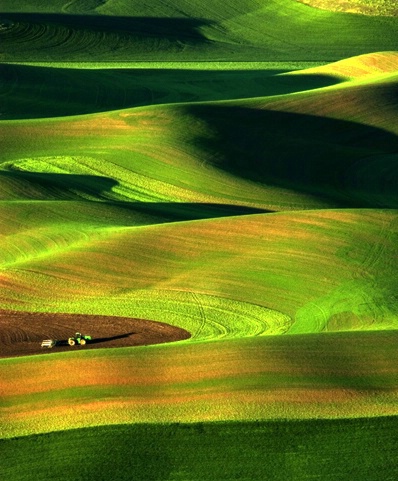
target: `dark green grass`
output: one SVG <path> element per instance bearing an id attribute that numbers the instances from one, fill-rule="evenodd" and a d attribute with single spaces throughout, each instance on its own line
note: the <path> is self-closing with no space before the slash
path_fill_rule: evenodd
<path id="1" fill-rule="evenodd" d="M 222 204 L 200 203 L 165 202 L 119 202 L 113 201 L 101 202 L 82 200 L 55 200 L 41 201 L 35 200 L 30 202 L 26 199 L 19 201 L 15 200 L 11 203 L 7 201 L 0 201 L 0 213 L 3 223 L 3 234 L 9 233 L 9 228 L 13 232 L 54 225 L 62 223 L 65 227 L 69 225 L 82 225 L 96 227 L 112 227 L 145 225 L 233 216 L 265 213 L 270 212 L 263 209 L 259 209 L 243 206 Z M 7 217 L 10 221 L 6 222 Z"/>
<path id="2" fill-rule="evenodd" d="M 185 108 L 188 116 L 206 123 L 209 128 L 191 137 L 189 142 L 205 156 L 218 168 L 242 178 L 261 183 L 308 193 L 337 207 L 383 207 L 394 208 L 398 206 L 395 184 L 392 180 L 396 177 L 396 153 L 398 149 L 398 137 L 390 132 L 360 123 L 317 116 L 259 108 L 255 103 L 245 105 L 190 105 Z"/>
<path id="3" fill-rule="evenodd" d="M 57 59 L 74 61 L 100 60 L 121 60 L 130 61 L 134 59 L 146 60 L 159 58 L 162 54 L 167 58 L 178 58 L 185 49 L 203 51 L 208 41 L 199 31 L 201 26 L 210 23 L 204 20 L 192 18 L 176 19 L 170 18 L 106 16 L 95 16 L 89 17 L 82 15 L 7 13 L 2 23 L 7 26 L 0 31 L 3 48 L 3 57 L 8 61 L 53 61 Z"/>
<path id="4" fill-rule="evenodd" d="M 10 191 L 14 193 L 16 199 L 19 191 L 21 198 L 40 200 L 56 200 L 60 199 L 71 200 L 76 200 L 82 197 L 92 200 L 95 199 L 102 199 L 107 197 L 107 192 L 111 190 L 114 186 L 118 184 L 116 180 L 102 176 L 86 175 L 61 174 L 34 172 L 16 171 L 0 171 L 0 185 L 3 189 L 8 186 Z"/>
<path id="5" fill-rule="evenodd" d="M 0 87 L 0 94 L 2 98 L 1 119 L 37 118 L 84 114 L 147 105 L 183 102 L 226 100 L 284 94 L 328 86 L 337 83 L 338 79 L 331 76 L 316 75 L 276 76 L 284 70 L 196 70 L 174 69 L 107 69 L 95 70 L 87 69 L 38 67 L 32 66 L 0 64 L 0 73 L 2 80 Z"/>
<path id="6" fill-rule="evenodd" d="M 207 194 L 206 202 L 230 203 L 231 199 L 242 204 L 251 203 L 268 210 L 315 208 L 398 208 L 396 184 L 398 140 L 395 130 L 397 80 L 393 77 L 389 82 L 375 82 L 360 88 L 350 85 L 274 98 L 260 98 L 230 102 L 198 103 L 157 106 L 84 118 L 67 118 L 32 121 L 28 120 L 1 122 L 4 168 L 11 172 L 0 176 L 3 199 L 33 199 L 60 198 L 62 184 L 69 199 L 77 197 L 75 182 L 82 195 L 116 199 L 181 201 L 181 189 L 189 188 L 191 198 L 201 199 Z M 80 171 L 80 156 L 90 156 L 86 171 L 104 175 L 100 186 L 93 185 L 95 177 L 73 175 Z M 62 175 L 48 176 L 58 165 L 73 176 Z M 142 194 L 135 186 L 136 174 L 145 185 Z M 185 168 L 173 160 L 181 156 L 181 151 L 187 160 Z M 154 152 L 162 146 L 167 150 L 174 149 L 167 156 Z M 115 193 L 116 183 L 126 187 L 122 193 Z M 296 194 L 292 201 L 286 197 L 286 189 Z M 210 93 L 212 87 L 203 85 L 203 90 Z M 155 180 L 164 183 L 161 191 Z M 107 130 L 100 127 L 110 120 Z M 253 182 L 259 187 L 257 191 L 252 190 Z M 37 173 L 45 168 L 48 173 Z M 168 184 L 178 189 L 167 189 Z M 201 87 L 192 85 L 192 91 Z M 131 156 L 131 147 L 137 153 Z M 117 168 L 111 168 L 111 161 Z M 212 168 L 209 172 L 203 166 Z M 330 117 L 340 115 L 340 119 Z"/>
<path id="7" fill-rule="evenodd" d="M 325 481 L 395 481 L 398 476 L 398 417 L 393 417 L 363 419 L 224 423 L 117 425 L 32 436 L 0 441 L 2 460 L 0 471 L 2 481 L 88 480 L 130 481 L 175 480 L 194 481 L 198 480 L 297 481 L 314 479 Z"/>

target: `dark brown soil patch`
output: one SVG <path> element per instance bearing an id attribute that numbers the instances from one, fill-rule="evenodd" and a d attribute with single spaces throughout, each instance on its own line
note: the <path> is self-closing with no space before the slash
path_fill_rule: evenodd
<path id="1" fill-rule="evenodd" d="M 140 319 L 97 315 L 57 314 L 0 310 L 0 357 L 11 357 L 50 353 L 88 349 L 108 348 L 146 345 L 173 342 L 190 338 L 190 333 L 186 330 L 163 323 Z M 68 346 L 67 341 L 68 337 L 73 336 L 77 332 L 92 336 L 92 341 L 83 346 Z M 54 339 L 58 341 L 57 345 L 53 348 L 42 348 L 40 342 L 45 339 Z"/>

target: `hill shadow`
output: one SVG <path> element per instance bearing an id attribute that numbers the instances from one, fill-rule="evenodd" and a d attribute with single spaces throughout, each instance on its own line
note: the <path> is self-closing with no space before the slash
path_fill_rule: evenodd
<path id="1" fill-rule="evenodd" d="M 210 134 L 194 137 L 191 142 L 205 152 L 207 158 L 213 159 L 214 166 L 236 176 L 267 185 L 281 187 L 310 194 L 329 202 L 335 207 L 375 207 L 398 208 L 398 193 L 395 183 L 390 180 L 398 175 L 398 137 L 384 130 L 358 123 L 309 115 L 238 106 L 212 105 L 192 105 L 185 108 L 188 114 L 207 123 Z M 362 173 L 368 167 L 369 171 L 365 179 Z"/>
<path id="2" fill-rule="evenodd" d="M 121 61 L 158 60 L 164 56 L 178 60 L 182 53 L 188 55 L 185 51 L 194 52 L 206 51 L 214 48 L 213 43 L 206 38 L 202 32 L 203 28 L 212 25 L 212 21 L 196 18 L 139 17 L 117 16 L 29 13 L 8 13 L 0 18 L 0 23 L 8 25 L 2 36 L 2 60 L 14 62 L 54 62 Z"/>
<path id="3" fill-rule="evenodd" d="M 90 198 L 106 198 L 105 193 L 109 191 L 119 183 L 111 178 L 92 175 L 62 174 L 54 173 L 39 173 L 27 171 L 0 171 L 0 187 L 3 182 L 9 184 L 9 189 L 18 194 L 19 192 L 23 199 L 30 200 L 53 200 L 66 199 L 75 200 L 87 196 Z"/>
<path id="4" fill-rule="evenodd" d="M 46 13 L 7 13 L 1 15 L 1 22 L 6 25 L 8 30 L 11 31 L 15 25 L 23 24 L 27 28 L 34 25 L 41 26 L 50 30 L 54 27 L 63 27 L 68 29 L 70 36 L 72 30 L 79 30 L 97 32 L 105 34 L 112 33 L 116 33 L 128 36 L 144 38 L 169 39 L 167 40 L 190 42 L 194 43 L 209 42 L 200 31 L 201 27 L 213 25 L 211 21 L 199 18 L 182 18 L 138 16 L 89 15 Z"/>
<path id="5" fill-rule="evenodd" d="M 98 216 L 102 213 L 101 207 L 114 207 L 126 212 L 125 220 L 131 212 L 131 225 L 136 225 L 137 220 L 133 215 L 137 213 L 155 218 L 158 223 L 196 220 L 234 216 L 267 213 L 274 212 L 267 209 L 241 205 L 200 202 L 160 202 L 122 201 L 112 199 L 111 189 L 120 183 L 113 178 L 91 175 L 64 174 L 52 173 L 40 173 L 25 171 L 0 171 L 0 200 L 15 200 L 72 201 L 80 201 L 94 205 L 98 205 Z M 7 195 L 7 191 L 12 193 Z"/>
<path id="6" fill-rule="evenodd" d="M 279 75 L 284 70 L 199 70 L 177 69 L 77 69 L 42 67 L 6 64 L 0 64 L 0 74 L 2 78 L 2 91 L 6 93 L 2 104 L 0 119 L 45 118 L 84 114 L 156 104 L 224 100 L 271 96 L 321 88 L 338 83 L 342 80 L 332 76 L 307 74 L 293 75 Z"/>
<path id="7" fill-rule="evenodd" d="M 272 213 L 272 210 L 239 205 L 219 204 L 212 203 L 174 202 L 107 202 L 107 204 L 119 207 L 119 208 L 163 218 L 165 222 L 174 222 L 207 219 L 257 214 Z"/>

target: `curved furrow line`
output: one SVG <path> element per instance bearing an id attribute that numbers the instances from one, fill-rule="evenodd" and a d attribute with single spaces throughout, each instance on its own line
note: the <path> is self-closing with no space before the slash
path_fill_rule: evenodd
<path id="1" fill-rule="evenodd" d="M 21 21 L 17 22 L 11 22 L 9 27 L 5 29 L 0 29 L 0 39 L 5 52 L 5 56 L 9 52 L 15 53 L 24 51 L 28 48 L 32 56 L 41 55 L 44 59 L 49 51 L 52 55 L 55 51 L 63 55 L 75 54 L 80 52 L 84 53 L 88 51 L 97 52 L 108 52 L 118 48 L 122 44 L 126 41 L 131 41 L 130 37 L 116 32 L 107 32 L 92 29 L 74 28 L 67 25 L 63 25 L 28 22 Z"/>
<path id="2" fill-rule="evenodd" d="M 305 332 L 307 333 L 312 332 L 322 332 L 327 325 L 330 315 L 329 310 L 323 307 L 321 302 L 315 301 L 307 304 L 301 309 L 297 311 L 294 321 L 288 331 L 288 334 L 299 334 Z"/>
<path id="3" fill-rule="evenodd" d="M 64 297 L 61 292 L 55 299 L 54 294 L 39 303 L 37 295 L 33 294 L 32 307 L 35 312 L 58 312 L 75 314 L 121 316 L 163 322 L 188 331 L 191 335 L 190 339 L 183 342 L 198 342 L 282 334 L 287 332 L 292 323 L 290 317 L 278 311 L 246 302 L 190 291 L 143 289 L 125 290 L 121 289 L 118 294 L 98 296 L 94 294 L 81 296 L 77 303 L 71 299 L 71 295 Z M 14 282 L 18 283 L 17 277 L 23 279 L 26 275 L 35 277 L 42 282 L 47 282 L 49 278 L 44 278 L 40 272 L 35 273 L 29 266 L 29 270 L 23 269 L 13 271 Z M 62 284 L 62 278 L 52 278 L 51 283 Z M 29 298 L 30 292 L 25 298 Z M 192 302 L 194 297 L 196 301 Z"/>
<path id="4" fill-rule="evenodd" d="M 15 326 L 14 325 L 13 329 L 0 329 L 0 343 L 9 346 L 22 342 L 30 341 L 31 337 L 29 329 L 25 329 Z"/>
<path id="5" fill-rule="evenodd" d="M 52 38 L 54 34 L 49 32 L 50 29 L 45 25 L 38 24 L 34 25 L 27 24 L 21 23 L 23 24 L 17 24 L 16 29 L 16 42 L 19 44 L 31 44 L 37 42 L 45 42 L 49 39 L 48 37 Z"/>
<path id="6" fill-rule="evenodd" d="M 333 211 L 286 214 L 263 214 L 132 228 L 128 227 L 108 229 L 105 234 L 71 250 L 61 250 L 48 261 L 32 258 L 6 273 L 8 279 L 13 281 L 15 296 L 26 285 L 33 286 L 32 294 L 26 300 L 35 311 L 39 299 L 55 310 L 85 309 L 87 314 L 101 314 L 90 309 L 105 309 L 106 313 L 163 321 L 185 329 L 201 340 L 293 332 L 306 333 L 325 330 L 331 318 L 330 330 L 345 330 L 351 325 L 363 329 L 372 328 L 374 307 L 380 312 L 378 324 L 388 326 L 397 324 L 396 305 L 389 298 L 395 287 L 393 259 L 397 249 L 394 242 L 380 237 L 380 227 L 397 217 L 393 212 Z M 353 275 L 366 257 L 369 238 L 387 245 L 375 264 L 367 268 L 366 277 L 355 279 Z M 47 295 L 39 286 L 48 284 L 50 278 L 57 291 L 57 297 Z M 75 301 L 68 305 L 71 296 Z M 358 307 L 370 302 L 368 307 Z M 381 312 L 380 305 L 386 305 Z"/>
<path id="7" fill-rule="evenodd" d="M 368 235 L 364 234 L 361 244 L 363 246 L 361 250 L 362 255 L 356 258 L 357 267 L 353 273 L 353 279 L 362 279 L 369 282 L 369 281 L 377 285 L 377 280 L 378 264 L 385 265 L 387 262 L 393 268 L 395 262 L 395 258 L 390 256 L 391 251 L 396 251 L 398 254 L 398 248 L 396 245 L 396 238 L 398 235 L 398 215 L 386 218 L 385 222 L 380 224 L 379 229 L 374 228 L 373 232 L 369 233 Z M 387 255 L 382 255 L 387 253 Z"/>
<path id="8" fill-rule="evenodd" d="M 161 52 L 172 57 L 177 53 L 184 52 L 187 45 L 193 48 L 198 43 L 208 46 L 207 41 L 199 31 L 201 20 L 192 19 L 182 19 L 154 18 L 150 16 L 136 17 L 132 16 L 118 17 L 97 15 L 43 14 L 11 14 L 1 23 L 7 25 L 0 30 L 0 41 L 4 50 L 2 60 L 7 61 L 25 61 L 28 55 L 30 62 L 56 60 L 62 58 L 69 61 L 87 61 L 87 54 L 101 61 L 106 58 L 111 61 L 138 58 L 145 59 L 148 54 L 153 58 Z"/>

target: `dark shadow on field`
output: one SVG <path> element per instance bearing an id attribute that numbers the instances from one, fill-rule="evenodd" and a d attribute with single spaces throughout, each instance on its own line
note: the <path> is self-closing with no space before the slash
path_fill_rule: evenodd
<path id="1" fill-rule="evenodd" d="M 31 449 L 37 459 L 41 459 L 41 470 L 47 473 L 51 470 L 56 479 L 64 479 L 67 471 L 66 478 L 71 481 L 87 479 L 100 481 L 165 481 L 176 478 L 171 477 L 172 472 L 178 469 L 178 465 L 173 464 L 165 437 L 161 436 L 157 439 L 157 429 L 127 429 L 123 426 L 112 426 L 110 430 L 99 428 L 94 430 L 81 428 L 35 436 L 26 436 L 22 442 L 17 441 L 13 443 L 0 439 L 0 445 L 5 458 L 10 464 L 12 472 L 16 474 L 15 480 L 21 479 L 20 474 L 27 465 L 20 461 L 26 458 L 26 448 Z M 173 431 L 168 431 L 171 443 L 174 447 Z M 72 457 L 77 468 L 71 470 L 70 466 Z M 37 479 L 43 480 L 48 478 L 40 475 Z M 14 465 L 17 457 L 19 460 L 18 465 Z M 56 475 L 63 472 L 61 476 Z"/>
<path id="2" fill-rule="evenodd" d="M 87 203 L 90 212 L 95 212 L 91 208 L 97 208 L 98 215 L 110 216 L 115 215 L 115 209 L 123 213 L 123 218 L 127 221 L 130 213 L 133 226 L 137 221 L 134 215 L 139 214 L 144 217 L 155 218 L 157 222 L 172 222 L 255 214 L 270 213 L 271 210 L 241 205 L 223 204 L 199 202 L 157 202 L 123 201 L 114 200 L 111 189 L 120 183 L 109 177 L 90 175 L 62 174 L 54 173 L 41 173 L 26 171 L 0 171 L 0 200 L 32 200 L 55 201 L 81 201 Z"/>
<path id="3" fill-rule="evenodd" d="M 66 473 L 69 481 L 76 481 L 81 479 L 131 481 L 159 481 L 183 479 L 193 481 L 228 481 L 239 480 L 262 481 L 306 481 L 311 478 L 326 481 L 376 481 L 397 479 L 398 473 L 397 435 L 398 419 L 395 415 L 369 418 L 284 420 L 176 423 L 137 423 L 81 428 L 43 434 L 17 437 L 0 441 L 4 462 L 0 468 L 0 472 L 13 473 L 6 480 L 26 479 L 26 473 L 35 466 L 34 460 L 40 460 L 40 473 Z M 71 458 L 79 469 L 70 470 Z M 48 479 L 43 476 L 35 479 Z"/>
<path id="4" fill-rule="evenodd" d="M 271 210 L 257 208 L 238 205 L 219 204 L 207 203 L 169 202 L 110 202 L 106 204 L 124 209 L 164 219 L 164 222 L 170 222 L 196 220 L 245 215 L 271 213 Z"/>
<path id="5" fill-rule="evenodd" d="M 398 191 L 395 184 L 398 174 L 398 136 L 381 129 L 358 123 L 317 116 L 238 106 L 214 105 L 197 105 L 186 106 L 185 110 L 189 116 L 207 124 L 209 134 L 193 137 L 191 143 L 203 150 L 206 157 L 214 160 L 214 166 L 240 177 L 268 185 L 286 188 L 310 194 L 328 202 L 334 207 L 375 207 L 398 208 Z"/>
<path id="6" fill-rule="evenodd" d="M 146 54 L 152 56 L 156 53 L 158 59 L 162 59 L 162 54 L 175 56 L 187 49 L 194 50 L 205 45 L 208 49 L 212 45 L 201 32 L 201 28 L 212 25 L 209 20 L 194 18 L 130 17 L 121 16 L 25 13 L 8 13 L 0 16 L 0 23 L 7 26 L 2 32 L 2 58 L 8 61 L 34 62 L 39 61 L 109 61 L 121 59 L 125 61 L 146 59 Z"/>
<path id="7" fill-rule="evenodd" d="M 107 337 L 98 338 L 94 338 L 90 341 L 88 341 L 88 344 L 96 344 L 109 342 L 114 340 L 125 339 L 137 333 L 133 332 L 129 332 L 127 333 L 121 334 L 113 336 Z"/>
<path id="8" fill-rule="evenodd" d="M 67 199 L 74 200 L 86 197 L 93 198 L 103 198 L 103 195 L 119 183 L 111 178 L 91 175 L 64 174 L 52 173 L 39 173 L 27 171 L 9 170 L 11 171 L 0 171 L 0 187 L 2 183 L 7 187 L 4 191 L 12 191 L 13 197 L 20 197 L 27 200 L 52 200 Z M 8 200 L 6 198 L 1 200 Z"/>
<path id="9" fill-rule="evenodd" d="M 121 334 L 113 336 L 98 338 L 94 338 L 88 341 L 87 340 L 87 345 L 93 345 L 97 344 L 110 342 L 116 340 L 129 338 L 132 335 L 136 334 L 136 332 L 129 332 L 127 333 Z M 57 347 L 68 346 L 69 346 L 68 341 L 68 339 L 60 339 L 62 340 L 57 340 Z M 75 346 L 71 347 L 71 349 L 75 347 L 80 347 L 76 344 Z"/>
<path id="10" fill-rule="evenodd" d="M 48 13 L 7 13 L 1 15 L 1 20 L 7 24 L 7 29 L 11 31 L 16 25 L 22 24 L 28 27 L 36 25 L 49 29 L 60 27 L 68 29 L 70 33 L 75 30 L 98 32 L 105 34 L 117 33 L 140 38 L 144 38 L 169 39 L 175 41 L 181 40 L 188 41 L 195 43 L 208 41 L 201 33 L 199 29 L 203 26 L 212 24 L 209 20 L 197 18 L 146 17 L 98 15 L 83 15 Z"/>
<path id="11" fill-rule="evenodd" d="M 1 91 L 6 93 L 1 109 L 0 120 L 13 119 L 54 117 L 84 114 L 142 106 L 169 103 L 223 100 L 279 95 L 329 86 L 339 82 L 339 78 L 323 75 L 277 75 L 285 71 L 277 70 L 197 70 L 175 69 L 72 69 L 0 64 L 0 75 L 2 79 Z"/>

